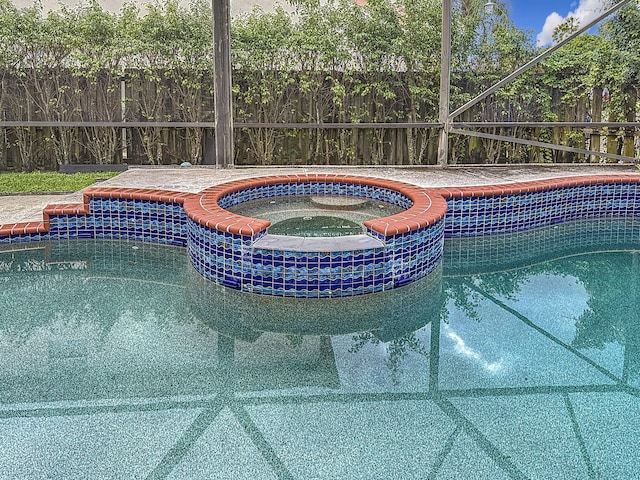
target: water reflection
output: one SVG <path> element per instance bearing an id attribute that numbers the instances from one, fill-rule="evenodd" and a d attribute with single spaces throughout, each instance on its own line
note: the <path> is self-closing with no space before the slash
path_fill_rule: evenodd
<path id="1" fill-rule="evenodd" d="M 424 280 L 392 291 L 369 295 L 338 298 L 307 298 L 303 299 L 257 295 L 223 287 L 212 283 L 193 271 L 189 283 L 191 308 L 202 321 L 217 331 L 231 337 L 250 340 L 264 331 L 304 335 L 336 335 L 355 332 L 369 331 L 376 337 L 386 341 L 401 337 L 422 327 L 438 315 L 441 307 L 442 269 L 438 268 Z"/>
<path id="2" fill-rule="evenodd" d="M 256 295 L 225 288 L 205 280 L 194 272 L 190 282 L 191 308 L 197 318 L 222 335 L 238 341 L 232 343 L 238 348 L 245 348 L 249 344 L 258 347 L 260 338 L 269 337 L 273 343 L 279 338 L 317 338 L 327 346 L 323 351 L 337 369 L 337 374 L 343 379 L 341 366 L 346 360 L 368 355 L 372 345 L 377 352 L 384 350 L 385 363 L 396 385 L 406 359 L 414 355 L 429 357 L 429 341 L 425 344 L 419 333 L 426 325 L 439 320 L 443 305 L 442 288 L 442 268 L 422 280 L 392 291 L 363 296 L 328 299 L 302 299 Z M 288 346 L 280 345 L 280 352 L 290 351 L 292 370 L 288 375 L 293 378 L 297 375 L 295 343 Z M 342 380 L 336 384 L 332 381 L 318 381 L 316 386 L 346 387 Z M 252 353 L 262 358 L 264 348 L 253 348 Z M 271 362 L 271 356 L 267 353 L 262 361 L 264 365 Z M 272 388 L 282 388 L 285 386 L 274 381 Z M 386 369 L 381 374 L 387 376 Z M 346 347 L 344 340 L 348 339 Z"/>
<path id="3" fill-rule="evenodd" d="M 149 476 L 167 479 L 199 474 L 198 465 L 206 465 L 209 471 L 245 472 L 262 462 L 269 475 L 282 478 L 342 478 L 356 472 L 363 477 L 388 476 L 446 478 L 632 478 L 638 468 L 637 443 L 640 430 L 638 329 L 638 250 L 610 243 L 607 251 L 585 255 L 554 246 L 561 258 L 522 265 L 516 255 L 497 257 L 494 265 L 446 265 L 426 280 L 387 293 L 354 298 L 311 300 L 277 299 L 246 294 L 212 285 L 193 273 L 183 249 L 130 243 L 73 242 L 28 246 L 0 253 L 0 418 L 7 434 L 1 462 L 19 478 L 30 478 L 43 470 L 56 476 L 60 462 L 76 467 L 74 452 L 81 451 L 92 465 L 107 457 L 122 465 L 128 460 L 143 464 L 130 437 L 158 452 L 158 437 L 165 437 L 166 455 Z M 103 446 L 123 441 L 125 455 L 95 455 Z M 151 424 L 134 437 L 136 425 L 146 425 L 150 416 L 166 419 Z M 24 450 L 46 455 L 40 463 L 31 455 L 20 465 Z M 176 428 L 167 428 L 167 418 L 185 417 Z"/>
<path id="4" fill-rule="evenodd" d="M 482 273 L 486 266 L 471 262 L 446 265 L 424 280 L 386 293 L 350 298 L 324 299 L 275 298 L 244 293 L 209 283 L 190 268 L 183 249 L 124 242 L 63 242 L 6 249 L 0 253 L 0 300 L 4 306 L 0 319 L 0 398 L 3 403 L 98 398 L 229 395 L 256 395 L 262 392 L 298 393 L 421 392 L 428 395 L 509 388 L 544 389 L 624 385 L 635 388 L 640 384 L 640 323 L 636 285 L 640 276 L 638 251 L 612 251 L 581 255 L 572 246 L 571 253 L 562 245 L 554 247 L 563 257 L 515 269 L 520 260 L 511 255 L 504 260 L 514 269 L 492 264 L 493 271 Z M 492 251 L 496 247 L 485 241 L 484 246 Z M 622 246 L 629 247 L 623 234 Z M 464 269 L 476 272 L 462 275 Z"/>
<path id="5" fill-rule="evenodd" d="M 99 242 L 60 242 L 0 251 L 0 303 L 3 307 L 0 317 L 0 400 L 7 402 L 120 397 L 147 395 L 170 395 L 174 393 L 197 393 L 206 388 L 213 378 L 206 370 L 217 363 L 210 346 L 216 342 L 216 336 L 192 317 L 184 300 L 187 270 L 182 249 L 140 244 Z"/>
<path id="6" fill-rule="evenodd" d="M 444 293 L 447 299 L 447 319 L 458 326 L 457 318 L 463 318 L 464 328 L 471 329 L 469 320 L 476 323 L 495 321 L 498 315 L 517 320 L 530 331 L 534 331 L 581 363 L 589 363 L 593 374 L 577 381 L 587 383 L 604 375 L 608 380 L 638 386 L 640 353 L 638 294 L 634 286 L 640 278 L 640 266 L 638 258 L 638 220 L 607 219 L 596 222 L 603 230 L 598 230 L 589 222 L 578 222 L 520 234 L 448 241 L 445 250 Z M 552 368 L 553 363 L 562 364 L 563 352 L 552 353 L 548 345 L 539 356 L 549 355 L 547 367 L 543 358 L 537 358 L 534 363 L 540 368 Z M 519 334 L 512 321 L 492 328 L 508 328 L 515 337 L 510 340 L 531 347 L 532 343 Z M 477 325 L 474 334 L 483 336 L 485 343 L 495 337 L 494 333 L 481 332 Z M 515 254 L 505 255 L 499 252 L 508 245 Z M 463 251 L 474 252 L 461 257 Z M 516 384 L 528 383 L 521 378 Z M 452 346 L 459 345 L 460 340 L 455 340 Z M 573 361 L 567 358 L 567 366 Z M 519 357 L 514 351 L 512 357 Z"/>
<path id="7" fill-rule="evenodd" d="M 425 349 L 414 332 L 438 317 L 441 307 L 441 269 L 425 280 L 393 292 L 346 299 L 277 299 L 238 292 L 207 282 L 189 267 L 183 249 L 124 242 L 59 242 L 7 249 L 0 253 L 0 300 L 5 307 L 0 318 L 0 397 L 3 402 L 41 401 L 139 396 L 206 395 L 218 394 L 232 390 L 245 392 L 297 388 L 340 388 L 340 378 L 332 339 L 342 335 L 354 336 L 349 349 L 360 352 L 366 343 L 387 345 L 393 359 L 405 358 L 412 351 L 424 353 Z M 400 361 L 391 361 L 389 365 L 399 369 Z"/>

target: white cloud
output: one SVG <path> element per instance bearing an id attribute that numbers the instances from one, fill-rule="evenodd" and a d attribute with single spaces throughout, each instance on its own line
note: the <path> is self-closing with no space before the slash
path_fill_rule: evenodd
<path id="1" fill-rule="evenodd" d="M 556 12 L 554 12 L 547 16 L 541 32 L 537 36 L 537 45 L 542 46 L 546 45 L 552 42 L 553 33 L 556 27 L 564 22 L 565 18 Z"/>
<path id="2" fill-rule="evenodd" d="M 551 13 L 547 18 L 541 32 L 537 36 L 537 42 L 538 46 L 543 46 L 551 43 L 554 29 L 569 17 L 574 17 L 577 21 L 579 25 L 583 25 L 594 19 L 604 11 L 606 1 L 602 0 L 580 0 L 579 5 L 571 4 L 576 7 L 564 17 L 556 12 Z"/>

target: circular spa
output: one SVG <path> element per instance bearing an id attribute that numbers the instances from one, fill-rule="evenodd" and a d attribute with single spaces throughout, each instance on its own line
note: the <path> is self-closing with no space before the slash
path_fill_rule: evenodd
<path id="1" fill-rule="evenodd" d="M 228 208 L 232 212 L 243 216 L 268 220 L 271 224 L 268 228 L 268 233 L 272 235 L 283 235 L 301 237 L 331 237 L 366 234 L 365 221 L 394 215 L 403 212 L 404 208 L 380 199 L 373 199 L 334 195 L 288 195 L 282 197 L 253 200 Z"/>
<path id="2" fill-rule="evenodd" d="M 270 295 L 313 298 L 351 296 L 384 291 L 410 283 L 425 276 L 439 265 L 442 253 L 443 225 L 446 203 L 440 196 L 433 200 L 424 189 L 404 183 L 373 178 L 341 175 L 292 175 L 241 180 L 212 187 L 185 201 L 185 210 L 189 217 L 187 242 L 191 263 L 200 274 L 217 283 L 244 291 Z"/>

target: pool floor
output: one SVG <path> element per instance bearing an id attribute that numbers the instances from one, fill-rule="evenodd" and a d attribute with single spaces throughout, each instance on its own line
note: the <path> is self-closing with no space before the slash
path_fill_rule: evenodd
<path id="1" fill-rule="evenodd" d="M 487 273 L 463 274 L 440 270 L 439 277 L 368 298 L 319 300 L 267 298 L 197 283 L 183 249 L 126 242 L 81 242 L 34 244 L 0 253 L 0 455 L 0 479 L 206 479 L 462 479 L 636 479 L 640 461 L 640 311 L 640 251 L 630 250 L 565 255 L 523 267 Z M 369 312 L 356 319 L 353 308 Z"/>

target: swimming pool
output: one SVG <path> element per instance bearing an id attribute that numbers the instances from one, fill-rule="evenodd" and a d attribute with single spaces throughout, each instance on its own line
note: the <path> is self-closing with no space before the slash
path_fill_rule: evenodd
<path id="1" fill-rule="evenodd" d="M 8 478 L 328 478 L 634 478 L 640 459 L 636 446 L 640 436 L 640 326 L 637 284 L 640 277 L 639 220 L 613 218 L 551 225 L 534 230 L 479 238 L 448 238 L 441 266 L 422 280 L 388 292 L 346 298 L 304 299 L 255 295 L 217 285 L 192 271 L 183 248 L 132 241 L 59 241 L 5 246 L 0 256 L 0 302 L 0 364 L 0 471 Z M 513 254 L 500 255 L 507 246 Z"/>
<path id="2" fill-rule="evenodd" d="M 523 232 L 550 225 L 558 225 L 580 219 L 634 218 L 640 216 L 640 176 L 631 174 L 613 175 L 593 175 L 474 187 L 426 188 L 382 178 L 333 174 L 303 174 L 260 177 L 219 184 L 195 193 L 145 189 L 109 188 L 92 188 L 85 190 L 83 204 L 50 205 L 43 211 L 43 221 L 0 225 L 0 245 L 46 240 L 94 238 L 129 240 L 185 246 L 192 266 L 205 278 L 227 287 L 258 294 L 302 298 L 330 298 L 355 296 L 387 291 L 417 281 L 440 266 L 445 238 L 476 238 L 512 232 Z M 367 234 L 330 238 L 304 237 L 269 234 L 270 220 L 242 216 L 228 210 L 254 200 L 280 199 L 298 195 L 339 196 L 349 200 L 376 200 L 401 208 L 400 213 L 364 221 Z"/>

